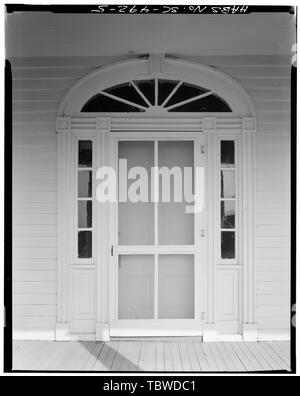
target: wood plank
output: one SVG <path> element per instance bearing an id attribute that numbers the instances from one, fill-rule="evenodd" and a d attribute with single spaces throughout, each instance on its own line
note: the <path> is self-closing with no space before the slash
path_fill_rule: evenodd
<path id="1" fill-rule="evenodd" d="M 127 344 L 127 348 L 122 352 L 124 358 L 120 367 L 120 371 L 138 371 L 138 366 L 134 363 L 133 362 L 133 357 L 135 357 L 135 362 L 137 362 L 137 351 L 136 342 L 126 341 L 122 341 Z"/>
<path id="2" fill-rule="evenodd" d="M 55 282 L 56 280 L 56 271 L 28 271 L 16 270 L 14 271 L 13 272 L 13 280 L 14 282 L 18 281 L 23 282 L 29 281 L 28 282 L 38 281 L 38 282 L 42 281 Z"/>
<path id="3" fill-rule="evenodd" d="M 248 347 L 252 353 L 256 358 L 263 370 L 272 370 L 272 366 L 269 363 L 267 357 L 263 354 L 262 354 L 260 349 L 258 348 L 257 347 L 257 343 L 250 343 Z"/>
<path id="4" fill-rule="evenodd" d="M 164 350 L 164 342 L 160 342 L 162 341 L 156 343 L 156 370 L 159 371 L 165 371 L 165 367 Z"/>
<path id="5" fill-rule="evenodd" d="M 56 261 L 57 260 L 49 259 L 14 259 L 13 262 L 13 267 L 15 271 L 19 270 L 24 271 L 38 271 L 36 270 L 42 271 L 46 271 L 50 270 L 51 271 L 55 271 L 57 266 Z"/>
<path id="6" fill-rule="evenodd" d="M 200 372 L 201 370 L 201 368 L 196 354 L 193 342 L 189 341 L 191 342 L 186 342 L 184 343 L 187 351 L 190 363 L 191 371 Z"/>
<path id="7" fill-rule="evenodd" d="M 193 342 L 194 349 L 200 366 L 201 371 L 205 371 L 206 372 L 210 371 L 209 363 L 202 347 L 202 344 L 199 342 Z"/>
<path id="8" fill-rule="evenodd" d="M 13 362 L 13 369 L 16 370 L 30 370 L 36 354 L 38 354 L 41 347 L 45 343 L 42 341 L 23 341 L 23 342 L 19 344 L 16 348 L 13 348 L 13 354 L 12 358 Z"/>
<path id="9" fill-rule="evenodd" d="M 255 346 L 256 349 L 260 351 L 261 355 L 263 355 L 267 361 L 268 363 L 272 368 L 272 370 L 278 370 L 282 369 L 282 366 L 278 365 L 278 363 L 273 359 L 272 355 L 268 352 L 267 353 L 263 347 L 264 342 L 258 342 Z"/>
<path id="10" fill-rule="evenodd" d="M 102 342 L 98 342 L 95 345 L 95 349 L 94 347 L 92 351 L 93 351 L 90 355 L 88 360 L 87 361 L 84 366 L 84 370 L 87 371 L 91 371 L 93 368 L 101 351 L 102 347 L 103 349 L 104 343 Z"/>
<path id="11" fill-rule="evenodd" d="M 85 350 L 85 349 L 84 345 L 80 342 L 69 342 L 68 345 L 68 349 L 65 350 L 63 355 L 62 353 L 57 361 L 53 361 L 51 365 L 49 366 L 49 370 L 53 370 L 72 371 L 74 370 L 78 362 L 84 354 Z"/>
<path id="12" fill-rule="evenodd" d="M 96 347 L 96 342 L 92 341 L 80 341 L 81 345 L 82 344 L 84 351 L 80 358 L 79 358 L 74 366 L 74 370 L 77 371 L 84 371 L 86 365 L 89 359 Z"/>
<path id="13" fill-rule="evenodd" d="M 174 371 L 179 372 L 183 370 L 181 359 L 180 355 L 179 344 L 177 341 L 173 341 L 172 343 L 171 341 L 171 349 L 172 353 L 173 365 Z"/>
<path id="14" fill-rule="evenodd" d="M 45 354 L 45 358 L 41 363 L 39 367 L 39 370 L 49 370 L 49 368 L 53 363 L 53 367 L 57 367 L 61 358 L 68 349 L 68 346 L 69 342 L 58 341 L 54 342 L 51 349 L 51 353 Z"/>
<path id="15" fill-rule="evenodd" d="M 56 317 L 54 316 L 49 317 L 27 316 L 14 316 L 13 319 L 13 325 L 15 329 L 23 329 L 27 328 L 32 329 L 32 328 L 41 329 L 50 329 L 54 330 L 56 321 Z M 39 303 L 39 299 L 37 299 L 36 302 Z M 14 299 L 15 301 L 15 297 L 14 295 Z M 55 295 L 54 298 L 56 297 Z"/>
<path id="16" fill-rule="evenodd" d="M 232 343 L 222 343 L 224 347 L 224 348 L 228 353 L 232 360 L 237 370 L 242 372 L 246 370 L 246 367 L 244 366 L 242 361 L 239 356 L 236 352 L 234 348 L 232 347 Z"/>
<path id="17" fill-rule="evenodd" d="M 256 371 L 261 371 L 263 370 L 263 366 L 261 365 L 260 361 L 253 352 L 252 345 L 252 343 L 243 342 L 240 346 L 244 351 L 251 363 L 254 367 Z"/>
<path id="18" fill-rule="evenodd" d="M 165 360 L 165 370 L 168 371 L 174 371 L 173 360 L 171 346 L 171 342 L 164 342 Z"/>
<path id="19" fill-rule="evenodd" d="M 123 344 L 117 341 L 114 341 L 105 343 L 101 351 L 93 368 L 93 371 L 119 371 L 121 365 L 123 360 L 122 349 L 124 346 Z"/>
<path id="20" fill-rule="evenodd" d="M 278 369 L 285 369 L 289 371 L 290 370 L 290 366 L 285 363 L 285 362 L 268 344 L 268 343 L 263 342 L 265 343 L 260 343 L 261 348 L 265 351 L 265 353 L 269 355 L 277 365 Z"/>
<path id="21" fill-rule="evenodd" d="M 240 343 L 232 343 L 232 347 L 233 347 L 236 353 L 240 358 L 247 371 L 255 371 L 255 368 L 247 356 L 245 352 L 240 346 Z"/>
<path id="22" fill-rule="evenodd" d="M 290 357 L 290 343 L 288 342 L 270 341 L 266 343 L 275 351 L 273 352 L 275 352 L 280 355 L 280 356 L 284 361 L 287 366 L 290 367 L 291 362 Z M 288 346 L 288 348 L 285 347 Z"/>
<path id="23" fill-rule="evenodd" d="M 202 344 L 196 341 L 162 342 L 115 341 L 106 343 L 88 342 L 18 341 L 13 342 L 13 369 L 53 370 L 116 371 L 137 371 L 139 359 L 145 372 L 157 370 L 162 371 L 163 349 L 164 344 L 168 344 L 166 357 L 167 367 L 171 367 L 173 372 L 175 366 L 179 364 L 175 362 L 178 357 L 178 350 L 180 354 L 179 358 L 182 363 L 182 371 L 227 371 L 253 371 L 276 370 L 289 370 L 290 365 L 289 354 L 289 342 L 229 343 L 208 343 Z M 172 355 L 172 353 L 177 347 L 177 352 Z M 160 356 L 158 360 L 158 349 Z"/>
<path id="24" fill-rule="evenodd" d="M 257 307 L 257 312 L 256 312 L 258 320 L 260 318 L 267 318 L 265 317 L 276 318 L 289 317 L 290 315 L 290 309 L 287 305 L 287 307 L 279 306 L 265 307 L 267 306 L 260 306 L 262 307 Z"/>
<path id="25" fill-rule="evenodd" d="M 178 344 L 180 356 L 182 367 L 182 371 L 192 371 L 192 367 L 189 354 L 188 352 L 187 345 L 190 342 L 178 342 Z"/>
<path id="26" fill-rule="evenodd" d="M 15 248 L 37 248 L 35 247 L 42 248 L 56 248 L 57 244 L 56 238 L 52 237 L 36 237 L 32 238 L 24 237 L 22 238 L 13 238 L 13 244 Z"/>
<path id="27" fill-rule="evenodd" d="M 147 367 L 148 371 L 155 371 L 156 369 L 156 342 L 149 342 L 148 350 Z"/>
<path id="28" fill-rule="evenodd" d="M 13 255 L 14 253 L 14 258 L 19 259 L 17 258 L 40 259 L 55 259 L 57 255 L 57 251 L 56 248 L 47 248 L 45 247 L 41 248 L 36 246 L 34 247 L 29 248 L 23 247 L 22 248 L 14 247 Z"/>
<path id="29" fill-rule="evenodd" d="M 236 366 L 234 361 L 232 358 L 232 354 L 224 347 L 224 343 L 222 342 L 217 342 L 216 345 L 217 348 L 224 362 L 225 362 L 227 371 L 239 371 L 238 367 Z"/>
<path id="30" fill-rule="evenodd" d="M 26 282 L 21 281 L 17 282 L 13 282 L 13 286 L 12 286 L 14 295 L 15 294 L 37 293 L 42 294 L 56 294 L 56 282 Z"/>
<path id="31" fill-rule="evenodd" d="M 141 345 L 141 349 L 139 362 L 138 367 L 139 365 L 139 371 L 148 371 L 148 360 L 147 362 L 148 356 L 148 352 L 149 346 L 148 342 L 142 342 Z"/>
<path id="32" fill-rule="evenodd" d="M 219 371 L 219 368 L 216 361 L 214 356 L 210 348 L 209 347 L 209 343 L 202 343 L 201 346 L 203 350 L 208 363 L 209 369 L 209 371 Z"/>
<path id="33" fill-rule="evenodd" d="M 274 295 L 258 295 L 257 298 L 257 306 L 289 306 L 290 300 L 290 296 L 288 295 L 278 295 L 280 296 Z"/>
<path id="34" fill-rule="evenodd" d="M 218 348 L 217 347 L 215 342 L 211 343 L 209 343 L 209 347 L 214 357 L 217 364 L 219 370 L 218 371 L 224 372 L 228 371 L 228 369 L 224 360 Z"/>

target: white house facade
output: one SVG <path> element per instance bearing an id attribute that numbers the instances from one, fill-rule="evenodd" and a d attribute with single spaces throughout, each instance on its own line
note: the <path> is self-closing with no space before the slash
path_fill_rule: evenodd
<path id="1" fill-rule="evenodd" d="M 227 54 L 194 48 L 194 57 L 184 52 L 180 37 L 177 44 L 163 35 L 162 45 L 147 47 L 148 39 L 144 40 L 144 53 L 125 56 L 113 44 L 114 56 L 87 55 L 82 47 L 98 28 L 91 18 L 91 25 L 80 43 L 83 52 L 73 49 L 75 56 L 62 56 L 66 42 L 57 45 L 57 56 L 35 56 L 28 46 L 29 56 L 12 55 L 13 95 L 13 323 L 14 338 L 64 340 L 109 340 L 114 337 L 201 336 L 204 341 L 233 340 L 248 341 L 289 339 L 290 319 L 290 56 L 272 47 L 267 54 L 248 52 L 252 45 Z M 186 202 L 98 202 L 99 168 L 111 167 L 119 179 L 121 170 L 118 165 L 120 159 L 126 159 L 129 167 L 170 167 L 202 169 L 204 180 L 202 192 L 203 210 L 193 213 L 185 213 Z M 140 28 L 130 26 L 130 20 L 124 20 L 128 40 Z M 162 29 L 163 21 L 149 15 L 157 29 Z M 171 43 L 176 48 L 175 55 L 168 55 Z M 158 191 L 161 183 L 158 177 L 153 184 Z M 198 187 L 194 171 L 192 176 L 195 191 Z M 185 20 L 190 37 L 195 33 Z M 67 17 L 60 33 L 69 27 Z M 109 31 L 110 25 L 104 21 L 104 30 Z M 233 34 L 225 26 L 229 38 Z M 18 21 L 11 23 L 16 30 Z"/>

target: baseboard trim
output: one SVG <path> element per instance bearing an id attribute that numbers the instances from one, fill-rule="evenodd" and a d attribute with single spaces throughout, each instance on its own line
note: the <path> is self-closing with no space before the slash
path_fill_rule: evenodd
<path id="1" fill-rule="evenodd" d="M 18 329 L 18 328 L 13 330 L 13 340 L 45 340 L 54 341 L 55 339 L 55 329 L 47 329 L 27 328 L 22 328 Z"/>

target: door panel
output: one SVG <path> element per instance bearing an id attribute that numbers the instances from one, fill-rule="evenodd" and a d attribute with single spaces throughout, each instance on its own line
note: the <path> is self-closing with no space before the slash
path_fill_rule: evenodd
<path id="1" fill-rule="evenodd" d="M 154 319 L 154 255 L 119 255 L 118 270 L 118 319 Z"/>
<path id="2" fill-rule="evenodd" d="M 151 186 L 149 177 L 148 182 L 148 202 L 130 202 L 128 199 L 127 202 L 120 202 L 118 206 L 118 237 L 119 245 L 154 245 L 154 205 L 151 201 L 150 196 Z M 150 176 L 151 169 L 154 165 L 154 141 L 119 141 L 118 146 L 118 159 L 127 160 L 127 167 L 128 171 L 134 167 L 141 167 L 145 169 Z M 127 187 L 124 191 L 134 189 L 134 185 L 135 180 L 128 180 Z M 122 199 L 120 190 L 119 192 L 119 199 Z M 138 188 L 135 194 L 139 194 Z M 124 166 L 120 171 L 124 171 Z"/>
<path id="3" fill-rule="evenodd" d="M 183 176 L 179 181 L 177 176 L 169 176 L 170 183 L 166 182 L 167 178 L 159 177 L 159 188 L 158 219 L 158 241 L 159 245 L 194 245 L 194 214 L 186 214 L 185 208 L 188 203 L 185 199 L 184 180 Z M 166 167 L 169 171 L 180 169 L 182 176 L 184 173 L 184 168 L 188 168 L 193 169 L 194 165 L 194 141 L 158 141 L 158 168 Z M 193 171 L 189 188 L 191 195 L 193 192 Z M 164 196 L 168 196 L 164 192 L 170 194 L 170 202 L 164 202 Z M 182 198 L 181 202 L 175 202 L 181 196 Z M 176 187 L 174 185 L 177 180 Z"/>
<path id="4" fill-rule="evenodd" d="M 194 318 L 194 255 L 159 255 L 158 260 L 158 319 L 190 319 Z"/>

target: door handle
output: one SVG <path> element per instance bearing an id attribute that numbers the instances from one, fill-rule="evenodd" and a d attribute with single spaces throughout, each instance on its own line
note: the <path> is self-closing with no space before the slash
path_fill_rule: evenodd
<path id="1" fill-rule="evenodd" d="M 113 257 L 114 252 L 114 248 L 112 244 L 111 246 L 111 256 Z"/>

